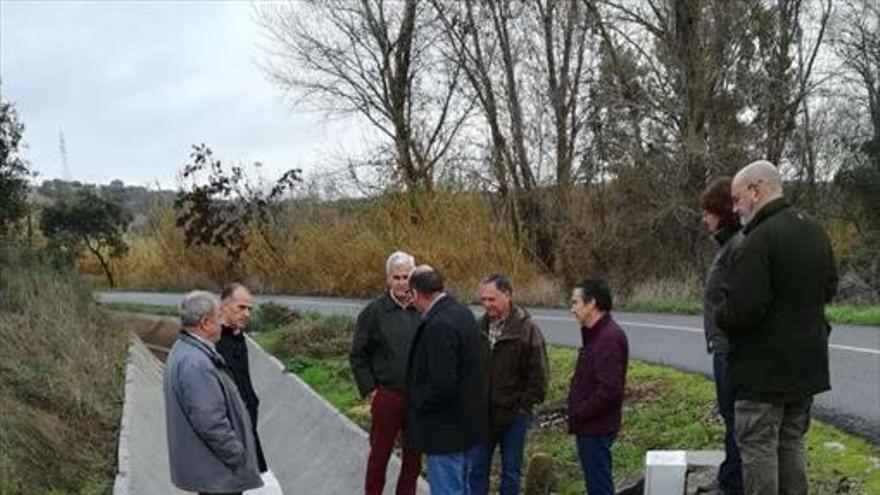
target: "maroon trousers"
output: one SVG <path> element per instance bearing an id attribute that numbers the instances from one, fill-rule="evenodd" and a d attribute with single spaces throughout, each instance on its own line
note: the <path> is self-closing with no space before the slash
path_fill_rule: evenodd
<path id="1" fill-rule="evenodd" d="M 376 392 L 371 404 L 372 424 L 370 434 L 370 451 L 367 465 L 365 491 L 366 495 L 381 495 L 385 484 L 386 470 L 398 433 L 402 436 L 405 420 L 405 400 L 403 391 L 379 388 Z M 404 446 L 402 452 L 402 465 L 396 487 L 396 495 L 414 495 L 416 491 L 416 486 L 421 467 L 421 452 L 410 449 Z"/>

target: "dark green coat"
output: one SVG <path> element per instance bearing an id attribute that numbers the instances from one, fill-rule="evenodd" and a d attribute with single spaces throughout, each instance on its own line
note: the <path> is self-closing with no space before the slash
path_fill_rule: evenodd
<path id="1" fill-rule="evenodd" d="M 401 308 L 391 297 L 387 291 L 365 307 L 358 317 L 351 344 L 350 361 L 352 371 L 361 396 L 365 396 L 377 388 L 391 388 L 403 391 L 405 385 L 407 361 L 412 340 L 421 321 L 419 313 L 413 307 Z"/>
<path id="2" fill-rule="evenodd" d="M 726 283 L 722 284 L 723 301 L 716 315 L 717 326 L 727 334 L 730 342 L 729 371 L 736 399 L 775 403 L 805 399 L 830 388 L 828 361 L 828 337 L 831 329 L 824 316 L 824 306 L 835 295 L 838 278 L 829 238 L 821 225 L 780 198 L 765 205 L 743 230 L 745 236 L 739 248 L 735 251 Z"/>

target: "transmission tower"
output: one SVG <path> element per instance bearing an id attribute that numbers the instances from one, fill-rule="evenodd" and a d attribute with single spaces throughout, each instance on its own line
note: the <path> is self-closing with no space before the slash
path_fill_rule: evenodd
<path id="1" fill-rule="evenodd" d="M 62 167 L 63 180 L 67 181 L 71 181 L 71 176 L 68 161 L 68 155 L 65 137 L 64 136 L 63 129 L 59 129 L 59 148 Z"/>

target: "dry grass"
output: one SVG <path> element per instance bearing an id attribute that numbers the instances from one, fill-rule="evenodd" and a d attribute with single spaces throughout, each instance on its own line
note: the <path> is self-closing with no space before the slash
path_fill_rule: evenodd
<path id="1" fill-rule="evenodd" d="M 97 308 L 88 289 L 72 277 L 65 277 L 36 266 L 20 266 L 10 263 L 0 270 L 0 393 L 0 494 L 54 493 L 109 493 L 115 469 L 116 434 L 120 415 L 127 334 L 108 320 Z"/>
<path id="2" fill-rule="evenodd" d="M 384 261 L 393 250 L 402 249 L 414 254 L 420 263 L 428 263 L 442 270 L 450 282 L 450 287 L 468 299 L 479 280 L 488 273 L 504 272 L 524 287 L 538 279 L 538 269 L 524 257 L 507 231 L 493 220 L 486 201 L 477 194 L 449 195 L 440 194 L 423 200 L 424 218 L 417 224 L 410 222 L 405 203 L 393 196 L 341 205 L 313 205 L 291 204 L 276 224 L 267 229 L 265 238 L 256 232 L 249 234 L 250 246 L 240 267 L 229 268 L 220 249 L 202 247 L 186 248 L 181 231 L 174 226 L 174 212 L 166 205 L 157 205 L 150 213 L 149 230 L 129 237 L 131 249 L 126 258 L 112 262 L 120 286 L 151 288 L 216 288 L 226 280 L 239 279 L 264 292 L 369 297 L 381 290 L 384 280 Z M 91 258 L 82 258 L 77 268 L 97 284 L 102 284 L 99 268 Z"/>
<path id="3" fill-rule="evenodd" d="M 625 299 L 621 301 L 620 308 L 637 311 L 682 313 L 689 314 L 699 314 L 702 310 L 701 303 L 702 299 L 703 277 L 695 271 L 687 271 L 678 277 L 649 280 L 637 283 Z"/>

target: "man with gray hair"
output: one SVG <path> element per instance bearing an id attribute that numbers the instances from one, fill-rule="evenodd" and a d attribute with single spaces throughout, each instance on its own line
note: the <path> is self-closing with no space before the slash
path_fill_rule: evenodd
<path id="1" fill-rule="evenodd" d="M 408 278 L 416 263 L 412 255 L 397 250 L 388 257 L 385 267 L 387 289 L 364 309 L 358 317 L 351 345 L 350 360 L 352 370 L 361 395 L 369 399 L 371 412 L 370 447 L 366 470 L 365 491 L 367 495 L 382 494 L 385 483 L 387 465 L 397 438 L 404 428 L 406 406 L 404 393 L 405 377 L 410 346 L 420 321 L 419 313 L 411 306 Z M 421 453 L 404 445 L 402 464 L 396 487 L 396 495 L 414 495 L 421 466 Z"/>
<path id="2" fill-rule="evenodd" d="M 243 491 L 259 487 L 263 485 L 258 469 L 251 420 L 223 358 L 217 352 L 215 346 L 221 335 L 219 301 L 211 292 L 195 291 L 185 295 L 180 305 L 182 329 L 166 360 L 164 375 L 164 392 L 168 448 L 172 483 L 179 489 L 202 494 L 239 494 Z"/>
<path id="3" fill-rule="evenodd" d="M 838 280 L 830 239 L 820 224 L 791 206 L 783 196 L 783 183 L 777 168 L 767 161 L 757 161 L 743 168 L 733 179 L 731 190 L 734 211 L 741 217 L 745 237 L 733 256 L 726 281 L 722 283 L 722 301 L 716 313 L 716 324 L 729 338 L 729 375 L 735 398 L 734 430 L 742 461 L 744 494 L 807 494 L 808 485 L 803 437 L 808 429 L 813 395 L 830 390 L 828 362 L 828 340 L 830 328 L 824 316 L 824 306 L 835 294 Z"/>

